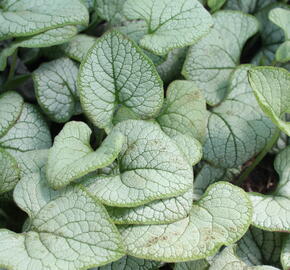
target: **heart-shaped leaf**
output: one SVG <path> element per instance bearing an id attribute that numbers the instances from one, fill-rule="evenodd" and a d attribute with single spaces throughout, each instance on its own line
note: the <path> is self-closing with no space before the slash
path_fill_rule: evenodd
<path id="1" fill-rule="evenodd" d="M 277 187 L 274 193 L 269 195 L 265 195 L 257 193 L 250 193 L 250 198 L 252 202 L 253 206 L 253 219 L 252 224 L 262 229 L 272 231 L 285 231 L 290 232 L 290 177 L 289 173 L 290 167 L 290 147 L 288 147 L 278 154 L 275 160 L 274 164 L 275 168 L 279 175 L 280 179 Z"/>
<path id="2" fill-rule="evenodd" d="M 72 121 L 67 123 L 59 134 L 55 139 L 53 146 L 49 151 L 49 154 L 46 173 L 48 181 L 51 187 L 58 189 L 67 185 L 71 182 L 99 168 L 105 167 L 112 163 L 116 158 L 121 150 L 124 141 L 124 137 L 120 132 L 116 131 L 111 132 L 98 149 L 95 152 L 90 145 L 91 130 L 84 122 L 78 122 Z"/>
<path id="3" fill-rule="evenodd" d="M 184 64 L 182 73 L 186 79 L 194 81 L 196 83 L 197 87 L 204 91 L 207 102 L 211 105 L 215 105 L 219 103 L 225 98 L 228 88 L 230 75 L 237 65 L 239 65 L 240 57 L 243 47 L 248 38 L 255 34 L 258 30 L 258 21 L 252 16 L 235 11 L 221 11 L 213 14 L 214 25 L 209 34 L 203 38 L 197 43 L 191 46 L 188 53 Z"/>
<path id="4" fill-rule="evenodd" d="M 225 101 L 218 106 L 213 108 L 209 117 L 207 135 L 204 147 L 204 159 L 219 167 L 228 168 L 238 167 L 260 152 L 264 148 L 275 132 L 275 127 L 263 113 L 259 108 L 254 96 L 253 92 L 247 80 L 247 73 L 250 68 L 249 64 L 238 67 L 232 74 L 229 87 L 229 93 Z"/>
<path id="5" fill-rule="evenodd" d="M 184 47 L 194 43 L 209 32 L 209 30 L 212 25 L 212 20 L 210 15 L 202 5 L 196 0 L 182 0 L 177 2 L 173 2 L 169 0 L 160 0 L 157 2 L 153 0 L 127 0 L 124 5 L 124 13 L 127 18 L 131 20 L 143 19 L 147 25 L 147 34 L 141 39 L 140 44 L 141 46 L 158 55 L 164 55 L 174 48 Z"/>
<path id="6" fill-rule="evenodd" d="M 163 94 L 162 83 L 152 63 L 135 44 L 116 31 L 112 31 L 99 38 L 90 51 L 81 66 L 79 74 L 79 87 L 81 104 L 83 109 L 86 114 L 95 125 L 101 128 L 111 129 L 114 115 L 119 108 L 124 106 L 143 119 L 151 118 L 157 115 L 163 103 Z"/>
<path id="7" fill-rule="evenodd" d="M 119 172 L 106 175 L 93 176 L 83 183 L 87 188 L 97 199 L 110 206 L 125 207 L 131 207 L 142 205 L 158 199 L 168 198 L 183 194 L 192 187 L 193 179 L 192 168 L 177 146 L 160 128 L 157 124 L 150 122 L 139 120 L 130 120 L 122 122 L 115 126 L 113 131 L 122 133 L 125 137 L 125 144 L 121 152 L 118 157 L 118 166 Z"/>
<path id="8" fill-rule="evenodd" d="M 290 136 L 290 124 L 285 121 L 284 120 L 285 113 L 290 113 L 290 72 L 282 68 L 266 67 L 258 67 L 250 70 L 249 74 L 249 78 L 250 84 L 254 92 L 259 104 L 261 108 L 268 117 L 284 132 Z"/>
<path id="9" fill-rule="evenodd" d="M 237 241 L 247 230 L 251 221 L 251 204 L 245 192 L 239 188 L 225 182 L 219 182 L 212 185 L 198 202 L 194 203 L 190 215 L 186 218 L 168 225 L 142 225 L 120 226 L 119 229 L 122 235 L 128 254 L 137 257 L 158 260 L 163 260 L 168 262 L 194 260 L 207 257 L 215 253 L 223 245 L 229 245 Z"/>
<path id="10" fill-rule="evenodd" d="M 42 64 L 34 73 L 33 77 L 36 95 L 38 103 L 46 114 L 53 120 L 57 122 L 66 122 L 75 114 L 79 113 L 79 98 L 76 86 L 76 82 L 78 71 L 78 67 L 72 60 L 65 58 L 61 58 L 50 62 Z"/>
<path id="11" fill-rule="evenodd" d="M 107 213 L 104 207 L 93 199 L 83 190 L 78 186 L 73 186 L 63 191 L 44 204 L 38 210 L 35 206 L 39 202 L 31 195 L 28 205 L 18 205 L 24 209 L 29 209 L 28 213 L 31 214 L 27 231 L 23 233 L 19 234 L 6 230 L 0 230 L 0 265 L 5 267 L 17 270 L 46 269 L 52 269 L 61 270 L 66 269 L 77 270 L 86 269 L 90 267 L 102 265 L 118 259 L 124 255 L 123 247 L 121 241 L 118 231 L 111 222 Z M 17 185 L 14 195 L 17 201 L 19 194 L 28 193 L 33 194 L 39 182 L 43 181 L 38 174 L 31 174 L 21 179 L 19 189 Z M 41 199 L 49 196 L 50 189 L 41 184 L 41 190 L 37 194 Z M 31 182 L 30 178 L 34 180 L 33 185 L 28 185 L 22 182 Z M 27 189 L 21 191 L 22 187 Z M 34 205 L 32 209 L 30 205 Z"/>

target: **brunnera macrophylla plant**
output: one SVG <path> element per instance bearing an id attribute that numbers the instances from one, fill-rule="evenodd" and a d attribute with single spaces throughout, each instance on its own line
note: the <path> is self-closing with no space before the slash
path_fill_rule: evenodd
<path id="1" fill-rule="evenodd" d="M 164 267 L 180 270 L 251 270 L 290 270 L 290 145 L 288 147 L 290 102 L 290 42 L 289 6 L 286 1 L 192 0 L 41 0 L 1 0 L 0 6 L 0 173 L 0 270 L 154 270 Z M 271 151 L 278 178 L 276 186 L 265 195 L 242 185 L 261 160 Z M 15 220 L 16 213 L 26 213 L 25 218 Z"/>

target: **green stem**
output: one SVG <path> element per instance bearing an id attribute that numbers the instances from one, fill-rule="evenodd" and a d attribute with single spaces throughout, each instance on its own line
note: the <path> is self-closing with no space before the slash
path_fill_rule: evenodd
<path id="1" fill-rule="evenodd" d="M 261 151 L 253 163 L 243 172 L 239 178 L 235 183 L 236 185 L 240 186 L 248 177 L 255 168 L 262 160 L 275 144 L 277 141 L 280 135 L 280 129 L 277 128 L 274 134 L 263 150 Z"/>
<path id="2" fill-rule="evenodd" d="M 6 219 L 4 220 L 9 220 L 9 218 L 7 214 L 1 209 L 0 210 L 0 216 L 4 217 Z"/>
<path id="3" fill-rule="evenodd" d="M 12 62 L 10 68 L 7 80 L 5 85 L 6 85 L 13 79 L 16 67 L 17 61 L 17 55 L 18 51 L 17 48 L 13 54 L 12 58 Z"/>

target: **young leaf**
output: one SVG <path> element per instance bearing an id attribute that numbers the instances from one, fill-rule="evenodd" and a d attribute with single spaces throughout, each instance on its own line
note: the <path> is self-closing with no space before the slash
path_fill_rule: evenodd
<path id="1" fill-rule="evenodd" d="M 290 137 L 290 124 L 283 120 L 285 113 L 290 113 L 290 72 L 282 68 L 266 67 L 258 67 L 250 70 L 249 73 L 249 80 L 254 92 L 258 102 L 261 108 L 268 117 L 284 132 Z"/>
<path id="2" fill-rule="evenodd" d="M 19 117 L 21 113 L 23 106 L 23 102 L 24 104 L 23 98 L 18 94 L 14 92 L 7 92 L 1 95 L 0 96 L 0 137 L 1 137 L 7 133 L 9 129 L 13 126 Z"/>
<path id="3" fill-rule="evenodd" d="M 116 130 L 111 132 L 98 149 L 95 152 L 90 145 L 91 130 L 84 122 L 78 122 L 72 121 L 67 123 L 59 134 L 55 139 L 53 146 L 49 151 L 46 173 L 49 184 L 55 189 L 61 188 L 67 185 L 71 182 L 99 168 L 105 167 L 112 163 L 116 158 L 121 150 L 124 140 L 124 136 Z"/>
<path id="4" fill-rule="evenodd" d="M 114 127 L 114 132 L 121 132 L 125 137 L 125 144 L 118 158 L 119 172 L 115 174 L 94 176 L 83 183 L 86 187 L 97 199 L 110 206 L 125 207 L 131 207 L 142 205 L 158 199 L 173 197 L 184 193 L 192 187 L 193 179 L 192 168 L 177 146 L 160 128 L 157 124 L 150 122 L 139 120 L 128 120 L 120 123 Z"/>
<path id="5" fill-rule="evenodd" d="M 32 0 L 28 1 L 24 0 L 20 0 L 16 1 L 12 0 L 6 0 L 1 2 L 2 9 L 0 11 L 0 40 L 14 37 L 29 36 L 41 33 L 42 32 L 67 25 L 88 25 L 89 17 L 88 11 L 84 5 L 80 0 L 44 0 L 40 2 L 37 0 Z"/>
<path id="6" fill-rule="evenodd" d="M 259 108 L 259 107 L 247 79 L 247 73 L 251 66 L 247 65 L 242 65 L 233 72 L 229 84 L 229 93 L 225 101 L 218 106 L 213 108 L 209 117 L 207 134 L 204 146 L 204 159 L 208 161 L 216 166 L 224 168 L 233 168 L 241 165 L 257 154 L 264 148 L 275 132 L 275 127 Z"/>
<path id="7" fill-rule="evenodd" d="M 139 19 L 144 20 L 147 24 L 148 33 L 141 39 L 140 44 L 141 46 L 158 55 L 164 55 L 174 48 L 184 47 L 192 44 L 208 33 L 210 28 L 212 25 L 212 20 L 210 15 L 202 5 L 196 0 L 182 0 L 177 2 L 173 2 L 169 0 L 161 0 L 157 2 L 153 0 L 127 0 L 124 5 L 124 13 L 127 18 L 131 20 L 135 20 Z"/>
<path id="8" fill-rule="evenodd" d="M 274 231 L 283 231 L 290 232 L 290 180 L 289 176 L 290 162 L 290 147 L 288 147 L 278 154 L 275 160 L 274 165 L 276 170 L 280 176 L 280 180 L 277 187 L 275 192 L 270 195 L 265 195 L 257 193 L 250 193 L 250 198 L 252 202 L 253 206 L 253 217 L 252 224 L 255 226 L 265 230 Z"/>
<path id="9" fill-rule="evenodd" d="M 290 238 L 289 234 L 287 235 L 285 235 L 284 243 L 281 255 L 281 262 L 284 270 L 289 270 L 290 268 Z"/>
<path id="10" fill-rule="evenodd" d="M 79 62 L 82 62 L 85 58 L 85 57 L 89 50 L 94 44 L 96 42 L 96 38 L 83 34 L 79 34 L 72 38 L 69 42 L 64 44 L 59 47 L 64 53 L 66 56 L 70 58 Z"/>
<path id="11" fill-rule="evenodd" d="M 99 38 L 87 55 L 81 66 L 79 74 L 78 83 L 82 108 L 93 124 L 101 128 L 111 129 L 115 111 L 120 107 L 123 106 L 129 109 L 143 119 L 151 118 L 157 115 L 163 103 L 163 94 L 162 83 L 152 63 L 141 51 L 135 44 L 116 31 L 112 31 Z"/>
<path id="12" fill-rule="evenodd" d="M 211 105 L 216 105 L 222 101 L 225 97 L 228 89 L 230 74 L 240 62 L 240 55 L 243 47 L 248 38 L 255 34 L 258 30 L 258 22 L 254 17 L 235 11 L 221 11 L 213 14 L 214 25 L 209 34 L 194 45 L 191 46 L 187 55 L 182 72 L 186 79 L 194 81 L 198 87 L 204 91 L 207 102 Z"/>
<path id="13" fill-rule="evenodd" d="M 16 160 L 7 152 L 4 149 L 0 148 L 0 194 L 7 192 L 13 189 L 19 180 L 20 176 L 20 173 Z"/>
<path id="14" fill-rule="evenodd" d="M 236 254 L 236 246 L 232 246 L 225 248 L 221 253 L 214 258 L 213 262 L 210 267 L 209 270 L 233 270 L 231 269 L 240 270 L 278 270 L 280 269 L 270 266 L 265 266 L 267 265 L 259 266 L 250 266 L 243 262 Z"/>
<path id="15" fill-rule="evenodd" d="M 282 28 L 285 34 L 285 39 L 286 41 L 281 45 L 280 46 L 276 52 L 276 59 L 277 61 L 285 63 L 285 62 L 290 61 L 290 10 L 279 8 L 274 8 L 269 14 L 269 19 L 273 22 L 278 26 Z"/>
<path id="16" fill-rule="evenodd" d="M 252 210 L 251 209 L 251 204 L 245 192 L 239 188 L 225 182 L 220 182 L 211 186 L 200 200 L 194 204 L 189 217 L 168 225 L 143 225 L 119 226 L 128 254 L 137 257 L 156 260 L 162 260 L 170 262 L 193 260 L 204 258 L 214 254 L 223 245 L 230 245 L 239 239 L 247 230 L 251 221 Z"/>
<path id="17" fill-rule="evenodd" d="M 130 256 L 124 256 L 124 257 L 117 261 L 104 266 L 98 268 L 90 269 L 91 270 L 156 270 L 161 264 L 160 262 L 148 260 L 141 259 Z"/>
<path id="18" fill-rule="evenodd" d="M 115 227 L 111 222 L 107 213 L 103 206 L 94 200 L 84 191 L 77 185 L 65 190 L 46 204 L 36 212 L 32 209 L 33 214 L 30 220 L 28 231 L 19 234 L 6 230 L 0 230 L 0 265 L 17 270 L 46 269 L 52 269 L 61 270 L 66 269 L 77 270 L 86 269 L 90 267 L 102 265 L 118 259 L 124 255 L 123 248 L 119 234 Z M 47 196 L 50 190 L 43 188 L 37 196 Z M 20 183 L 29 180 L 29 176 L 23 178 Z M 34 196 L 29 200 L 33 205 Z M 25 190 L 28 194 L 31 190 Z"/>
<path id="19" fill-rule="evenodd" d="M 250 228 L 240 241 L 237 244 L 237 254 L 239 258 L 246 263 L 250 265 L 261 265 L 265 264 L 280 267 L 280 259 L 282 240 L 282 234 L 280 233 L 265 231 L 254 227 L 250 227 Z"/>
<path id="20" fill-rule="evenodd" d="M 38 103 L 46 114 L 53 120 L 57 122 L 66 122 L 75 114 L 79 113 L 78 109 L 79 105 L 79 98 L 76 86 L 76 81 L 78 73 L 78 67 L 72 60 L 65 58 L 61 58 L 56 60 L 43 64 L 34 72 L 33 76 L 35 91 Z"/>
<path id="21" fill-rule="evenodd" d="M 2 71 L 6 68 L 7 62 L 7 58 L 15 52 L 17 48 L 21 47 L 26 48 L 39 48 L 52 46 L 56 45 L 61 44 L 68 41 L 77 34 L 77 28 L 73 26 L 67 26 L 59 28 L 53 29 L 36 35 L 17 39 L 13 42 L 6 48 L 0 53 L 0 71 Z"/>

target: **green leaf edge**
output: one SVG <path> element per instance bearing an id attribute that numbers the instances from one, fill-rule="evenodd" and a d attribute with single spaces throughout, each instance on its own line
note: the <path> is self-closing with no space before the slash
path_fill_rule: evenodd
<path id="1" fill-rule="evenodd" d="M 211 250 L 205 254 L 200 256 L 195 256 L 184 258 L 176 258 L 176 260 L 168 260 L 168 258 L 162 257 L 157 257 L 153 259 L 156 260 L 165 261 L 170 263 L 179 262 L 184 262 L 192 260 L 196 260 L 203 259 L 216 254 L 223 245 L 228 246 L 236 242 L 242 238 L 247 231 L 249 227 L 251 224 L 253 213 L 253 209 L 252 204 L 247 194 L 243 189 L 228 182 L 222 181 L 218 181 L 207 188 L 203 195 L 197 202 L 193 203 L 199 206 L 199 201 L 206 197 L 211 189 L 220 184 L 223 184 L 228 185 L 235 188 L 244 195 L 245 200 L 248 201 L 250 217 L 248 222 L 246 226 L 244 226 L 243 230 L 243 234 L 242 234 L 234 239 L 233 242 L 217 243 L 212 250 Z M 145 259 L 153 260 L 152 257 L 148 256 L 136 255 L 132 253 L 127 254 L 138 258 Z"/>
<path id="2" fill-rule="evenodd" d="M 80 185 L 78 184 L 76 184 L 74 185 L 81 189 L 84 193 L 100 206 L 104 212 L 104 216 L 105 214 L 107 217 L 108 222 L 112 225 L 112 229 L 115 230 L 116 234 L 119 238 L 121 247 L 122 247 L 122 252 L 124 253 L 121 257 L 117 256 L 113 259 L 112 259 L 105 263 L 107 264 L 96 265 L 92 265 L 86 266 L 82 268 L 78 268 L 77 270 L 87 270 L 94 267 L 97 267 L 105 265 L 120 259 L 121 258 L 125 255 L 126 255 L 126 250 L 121 236 L 116 226 L 112 221 L 106 209 L 102 203 L 101 203 L 89 193 L 88 194 L 87 190 Z M 11 266 L 5 265 L 0 264 L 1 269 L 2 267 L 7 268 L 4 270 L 14 270 Z M 11 230 L 5 229 L 0 229 L 0 232 L 5 231 L 9 231 Z M 25 234 L 25 232 L 19 233 L 12 232 L 18 235 L 19 234 Z M 49 203 L 55 199 L 59 197 L 57 195 L 54 199 L 49 202 Z M 24 212 L 28 214 L 25 210 L 21 208 Z"/>
<path id="3" fill-rule="evenodd" d="M 156 75 L 157 80 L 159 81 L 159 85 L 161 89 L 165 89 L 163 87 L 163 82 L 159 75 L 153 62 L 143 51 L 137 44 L 136 42 L 130 39 L 125 35 L 115 29 L 111 29 L 95 41 L 94 45 L 90 48 L 80 65 L 79 70 L 78 76 L 76 82 L 77 88 L 79 92 L 81 106 L 83 102 L 82 99 L 84 89 L 81 86 L 81 74 L 85 71 L 83 71 L 85 63 L 86 63 L 89 57 L 91 57 L 93 51 L 97 43 L 102 42 L 106 35 L 114 34 L 119 37 L 119 38 L 128 40 L 140 55 L 143 60 L 148 62 L 148 63 L 152 68 L 151 70 L 154 75 Z M 94 125 L 100 128 L 104 128 L 106 132 L 110 131 L 111 127 L 97 125 L 94 120 L 91 119 L 90 112 L 86 111 L 86 109 L 82 106 L 84 114 L 88 117 L 93 124 Z M 158 116 L 158 115 L 162 108 L 162 106 L 164 102 L 164 95 L 162 92 L 162 103 L 160 104 L 160 108 L 158 112 L 157 111 L 155 117 Z M 127 108 L 126 106 L 122 104 L 123 106 Z"/>
<path id="4" fill-rule="evenodd" d="M 39 29 L 41 30 L 30 31 L 20 34 L 15 35 L 13 32 L 12 34 L 0 37 L 0 41 L 10 39 L 10 38 L 25 37 L 34 36 L 32 35 L 40 34 L 47 31 L 48 30 L 50 30 L 58 28 L 69 25 L 79 25 L 88 26 L 89 24 L 89 14 L 87 9 L 84 4 L 81 0 L 78 1 L 84 6 L 84 7 L 87 11 L 87 18 L 86 20 L 84 19 L 80 21 L 77 22 L 73 21 L 68 22 L 59 24 L 56 25 L 43 28 Z"/>
<path id="5" fill-rule="evenodd" d="M 262 97 L 262 93 L 261 93 L 256 89 L 255 84 L 253 81 L 251 83 L 251 70 L 248 71 L 248 76 L 249 82 L 252 88 L 257 101 L 260 106 L 260 107 L 265 114 L 278 128 L 284 132 L 289 136 L 290 136 L 290 123 L 288 123 L 279 118 L 269 105 L 268 101 L 267 104 L 263 103 L 260 100 L 261 95 Z M 280 67 L 266 66 L 258 66 L 251 69 L 256 71 L 263 70 L 268 69 L 266 70 L 278 71 L 282 73 L 285 73 L 286 77 L 288 76 L 290 80 L 290 72 L 285 69 Z"/>
<path id="6" fill-rule="evenodd" d="M 57 185 L 53 185 L 48 179 L 49 186 L 53 188 L 54 189 L 60 189 L 68 185 L 74 181 L 80 178 L 97 169 L 102 168 L 109 165 L 116 159 L 119 154 L 118 148 L 117 151 L 115 149 L 114 155 L 111 160 L 107 161 L 104 163 L 95 165 L 80 173 L 75 175 L 75 176 L 70 178 L 70 180 L 64 183 L 59 184 Z M 115 135 L 120 135 L 118 142 L 118 144 L 119 142 L 122 146 L 124 142 L 124 135 L 121 133 L 119 132 Z M 53 152 L 49 150 L 48 153 L 48 161 L 51 157 L 51 152 Z M 47 165 L 45 169 L 45 174 L 48 175 L 47 170 L 48 172 L 49 167 Z M 71 122 L 66 122 L 69 123 L 76 122 L 85 124 L 84 122 L 76 121 L 69 121 Z M 90 196 L 93 197 L 94 197 L 92 194 L 91 194 L 86 190 L 86 193 L 90 194 Z M 103 203 L 99 200 L 96 200 L 97 197 L 95 197 L 96 202 L 97 201 Z M 94 151 L 92 152 L 96 152 L 99 148 Z M 91 134 L 92 134 L 92 130 L 90 129 L 91 130 Z M 52 149 L 52 148 L 53 147 L 49 148 Z M 84 188 L 83 185 L 82 188 Z"/>
<path id="7" fill-rule="evenodd" d="M 252 225 L 257 228 L 267 231 L 276 232 L 285 232 L 285 233 L 289 232 L 290 234 L 290 226 L 288 230 L 281 230 L 281 228 L 273 227 L 268 227 L 262 226 L 254 222 L 253 218 L 252 221 L 251 225 Z M 290 199 L 284 196 L 275 195 L 267 194 L 266 195 L 256 192 L 248 192 L 248 194 L 264 198 L 266 197 L 264 196 L 269 197 L 281 197 L 289 200 L 290 203 Z M 277 214 L 278 216 L 278 213 Z"/>

